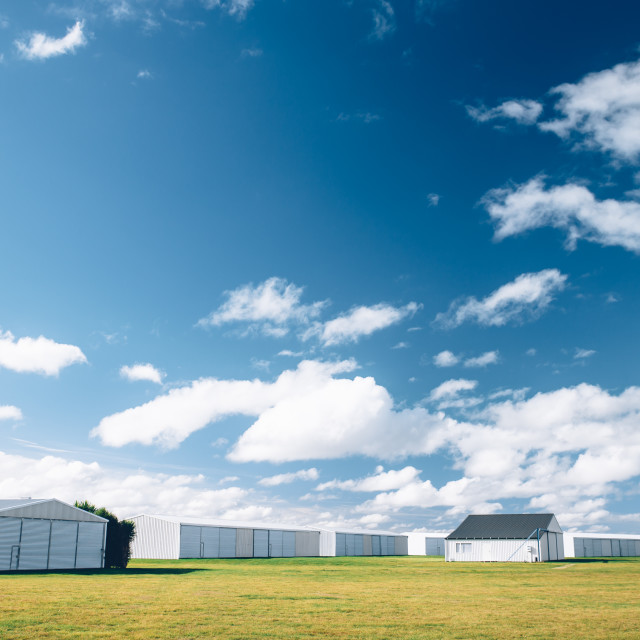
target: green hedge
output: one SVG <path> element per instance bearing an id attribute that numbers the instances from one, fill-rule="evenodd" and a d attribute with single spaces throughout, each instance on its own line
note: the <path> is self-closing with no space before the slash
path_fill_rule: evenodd
<path id="1" fill-rule="evenodd" d="M 135 523 L 128 520 L 119 521 L 116 516 L 103 507 L 99 508 L 85 500 L 74 502 L 76 507 L 104 518 L 108 519 L 105 555 L 105 568 L 126 568 L 130 558 L 131 548 L 131 543 L 135 535 Z"/>

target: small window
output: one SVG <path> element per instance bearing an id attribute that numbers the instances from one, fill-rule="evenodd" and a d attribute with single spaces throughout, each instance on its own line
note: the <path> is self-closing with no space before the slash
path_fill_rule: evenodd
<path id="1" fill-rule="evenodd" d="M 472 545 L 472 543 L 456 543 L 456 553 L 464 554 L 471 553 Z"/>

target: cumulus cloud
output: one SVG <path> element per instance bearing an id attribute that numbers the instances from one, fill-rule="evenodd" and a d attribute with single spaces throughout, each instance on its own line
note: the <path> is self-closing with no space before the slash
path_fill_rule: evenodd
<path id="1" fill-rule="evenodd" d="M 315 468 L 308 468 L 310 469 L 305 469 L 294 472 L 279 474 L 272 476 L 263 478 L 257 482 L 263 486 L 278 486 L 284 484 L 289 484 L 299 480 L 307 481 L 312 480 L 317 480 L 319 476 L 319 471 Z"/>
<path id="2" fill-rule="evenodd" d="M 24 58 L 30 60 L 42 60 L 57 56 L 75 52 L 77 48 L 87 45 L 87 39 L 84 32 L 84 21 L 77 21 L 74 25 L 67 30 L 67 34 L 64 37 L 56 39 L 39 32 L 32 33 L 28 42 L 20 40 L 15 40 L 15 45 L 20 55 Z"/>
<path id="3" fill-rule="evenodd" d="M 509 119 L 513 120 L 519 124 L 528 125 L 534 124 L 537 121 L 543 110 L 543 105 L 537 101 L 524 99 L 526 100 L 508 100 L 493 108 L 468 106 L 466 108 L 468 114 L 475 120 L 479 122 L 485 122 L 497 119 Z"/>
<path id="4" fill-rule="evenodd" d="M 288 334 L 290 324 L 304 324 L 317 317 L 323 307 L 327 304 L 326 301 L 304 305 L 299 302 L 303 292 L 303 287 L 298 287 L 282 278 L 273 277 L 256 286 L 250 284 L 242 286 L 234 290 L 225 292 L 227 299 L 218 309 L 205 318 L 198 321 L 198 326 L 219 326 L 230 323 L 245 323 L 264 334 L 278 337 Z"/>
<path id="5" fill-rule="evenodd" d="M 589 74 L 575 84 L 567 83 L 558 86 L 551 90 L 552 95 L 559 96 L 554 108 L 560 114 L 557 119 L 539 123 L 540 130 L 552 132 L 563 138 L 578 135 L 583 144 L 604 152 L 609 152 L 626 161 L 636 161 L 640 152 L 640 61 L 617 64 L 613 68 Z"/>
<path id="6" fill-rule="evenodd" d="M 369 38 L 379 41 L 394 33 L 396 27 L 395 13 L 391 4 L 386 0 L 378 0 L 377 6 L 372 9 L 372 14 L 374 26 Z"/>
<path id="7" fill-rule="evenodd" d="M 437 488 L 428 480 L 417 480 L 395 491 L 382 493 L 361 506 L 361 510 L 382 513 L 412 506 L 427 508 L 437 506 L 448 507 L 451 514 L 473 511 L 496 511 L 502 508 L 501 500 L 528 500 L 527 508 L 555 511 L 566 526 L 600 521 L 612 516 L 605 510 L 603 497 L 616 492 L 620 484 L 640 476 L 640 435 L 636 427 L 640 412 L 640 387 L 631 387 L 616 396 L 594 385 L 581 384 L 574 387 L 538 394 L 528 399 L 492 403 L 478 414 L 478 422 L 449 424 L 441 446 L 453 452 L 462 476 Z"/>
<path id="8" fill-rule="evenodd" d="M 403 307 L 395 307 L 383 303 L 371 306 L 363 306 L 355 307 L 351 311 L 325 323 L 317 323 L 306 332 L 303 337 L 307 339 L 313 335 L 317 335 L 324 346 L 331 346 L 351 342 L 357 342 L 361 337 L 370 335 L 376 331 L 383 329 L 398 323 L 408 317 L 412 317 L 421 307 L 418 303 L 412 302 Z"/>
<path id="9" fill-rule="evenodd" d="M 539 272 L 522 274 L 513 281 L 502 286 L 480 301 L 474 297 L 454 301 L 447 312 L 438 313 L 434 323 L 444 328 L 454 328 L 468 321 L 487 326 L 501 326 L 511 323 L 517 323 L 536 318 L 546 310 L 553 300 L 556 294 L 565 288 L 567 277 L 556 269 L 547 269 Z"/>
<path id="10" fill-rule="evenodd" d="M 581 239 L 607 246 L 619 246 L 640 254 L 640 203 L 632 200 L 623 201 L 611 199 L 598 200 L 585 185 L 567 184 L 547 188 L 542 177 L 536 177 L 524 184 L 489 191 L 482 201 L 496 227 L 495 237 L 498 241 L 533 229 L 549 226 L 563 230 L 567 235 L 566 246 L 574 250 L 577 240 Z"/>
<path id="11" fill-rule="evenodd" d="M 87 463 L 49 455 L 42 458 L 32 458 L 0 452 L 0 495 L 16 497 L 26 495 L 41 497 L 54 496 L 71 504 L 78 499 L 86 499 L 95 504 L 104 505 L 121 517 L 132 516 L 143 512 L 215 517 L 232 517 L 238 510 L 253 507 L 249 491 L 238 487 L 211 490 L 206 485 L 206 478 L 201 475 L 174 475 L 148 472 L 144 470 L 126 471 L 102 466 L 96 462 Z M 268 515 L 270 508 L 264 508 L 264 515 Z"/>
<path id="12" fill-rule="evenodd" d="M 489 351 L 484 353 L 479 356 L 469 358 L 464 361 L 464 367 L 470 368 L 485 367 L 489 365 L 498 363 L 499 359 L 499 353 L 496 349 L 495 351 Z"/>
<path id="13" fill-rule="evenodd" d="M 421 472 L 413 466 L 407 466 L 402 469 L 386 471 L 381 467 L 378 468 L 376 474 L 371 476 L 355 480 L 348 480 L 342 481 L 335 479 L 318 485 L 315 490 L 322 491 L 338 489 L 346 491 L 359 492 L 374 492 L 395 490 L 415 481 Z"/>
<path id="14" fill-rule="evenodd" d="M 13 371 L 22 373 L 30 372 L 48 376 L 57 376 L 62 369 L 73 364 L 87 362 L 87 359 L 78 346 L 58 343 L 42 336 L 37 338 L 25 337 L 16 340 L 11 331 L 0 332 L 0 366 Z"/>
<path id="15" fill-rule="evenodd" d="M 0 420 L 21 420 L 23 416 L 21 411 L 18 407 L 10 405 L 0 405 Z"/>
<path id="16" fill-rule="evenodd" d="M 456 396 L 463 391 L 469 391 L 474 389 L 478 386 L 478 381 L 463 379 L 450 379 L 432 390 L 429 397 L 431 401 L 436 401 L 444 398 L 448 398 Z"/>
<path id="17" fill-rule="evenodd" d="M 459 358 L 453 352 L 446 350 L 439 353 L 433 357 L 433 361 L 436 366 L 441 367 L 447 367 L 454 366 L 459 363 Z"/>
<path id="18" fill-rule="evenodd" d="M 301 460 L 338 458 L 356 454 L 389 459 L 403 456 L 413 452 L 430 453 L 435 445 L 429 439 L 433 427 L 447 421 L 446 416 L 430 414 L 425 408 L 397 409 L 387 390 L 370 377 L 336 377 L 354 371 L 356 364 L 351 360 L 338 362 L 302 361 L 296 369 L 283 372 L 273 383 L 256 380 L 222 380 L 203 378 L 159 396 L 145 404 L 105 417 L 91 433 L 106 445 L 119 447 L 131 443 L 175 447 L 192 433 L 212 423 L 234 415 L 244 415 L 255 419 L 233 446 L 227 457 L 236 462 L 262 461 L 281 462 Z"/>
<path id="19" fill-rule="evenodd" d="M 120 370 L 120 376 L 130 381 L 149 381 L 157 384 L 161 384 L 166 374 L 147 362 L 142 364 L 136 364 L 132 366 L 122 366 Z"/>

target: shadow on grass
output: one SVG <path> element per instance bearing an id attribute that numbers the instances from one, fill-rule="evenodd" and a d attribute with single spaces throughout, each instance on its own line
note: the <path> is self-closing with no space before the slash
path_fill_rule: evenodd
<path id="1" fill-rule="evenodd" d="M 137 568 L 115 569 L 84 569 L 34 570 L 0 571 L 0 576 L 19 575 L 66 575 L 75 576 L 80 575 L 85 576 L 90 576 L 94 575 L 98 576 L 125 575 L 129 576 L 134 575 L 181 575 L 208 570 L 204 568 L 179 568 L 157 567 L 143 568 L 135 567 Z"/>

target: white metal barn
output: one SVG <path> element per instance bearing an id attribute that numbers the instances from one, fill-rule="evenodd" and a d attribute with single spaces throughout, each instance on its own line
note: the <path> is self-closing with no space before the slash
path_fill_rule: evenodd
<path id="1" fill-rule="evenodd" d="M 353 530 L 320 530 L 320 556 L 379 556 L 408 555 L 408 536 L 388 532 Z"/>
<path id="2" fill-rule="evenodd" d="M 554 514 L 495 514 L 491 515 L 469 515 L 457 529 L 447 536 L 445 546 L 445 561 L 523 562 L 536 562 L 564 559 L 563 534 Z"/>
<path id="3" fill-rule="evenodd" d="M 131 549 L 131 558 L 166 559 L 197 558 L 257 558 L 280 557 L 306 557 L 319 555 L 319 531 L 301 527 L 292 527 L 288 525 L 269 525 L 252 523 L 159 515 L 144 514 L 128 518 L 135 523 L 136 533 Z"/>
<path id="4" fill-rule="evenodd" d="M 408 538 L 408 555 L 444 556 L 445 552 L 445 539 L 447 534 L 441 533 L 410 532 L 406 534 Z"/>
<path id="5" fill-rule="evenodd" d="M 640 535 L 617 534 L 579 533 L 564 533 L 565 557 L 627 557 L 640 556 Z"/>
<path id="6" fill-rule="evenodd" d="M 17 499 L 15 500 L 0 500 L 0 571 L 67 569 L 87 569 L 104 568 L 104 552 L 106 540 L 107 520 L 55 499 Z"/>

